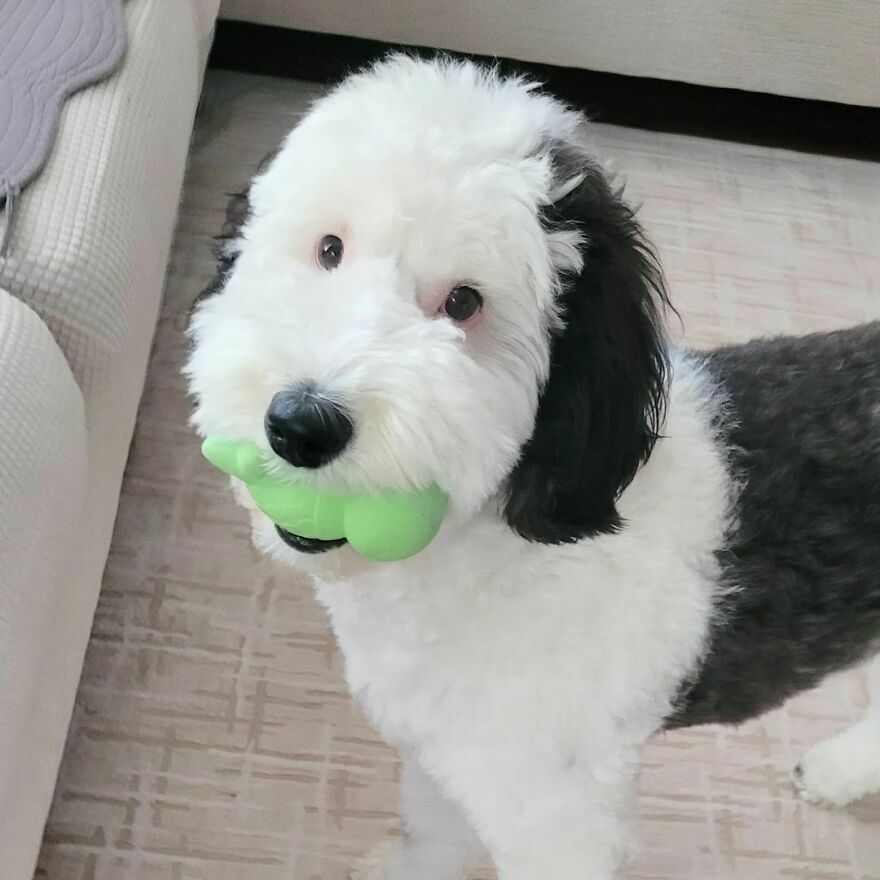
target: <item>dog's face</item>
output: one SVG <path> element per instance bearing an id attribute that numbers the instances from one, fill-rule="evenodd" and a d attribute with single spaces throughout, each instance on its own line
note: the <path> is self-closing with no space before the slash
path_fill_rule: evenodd
<path id="1" fill-rule="evenodd" d="M 194 349 L 187 369 L 196 402 L 194 420 L 200 432 L 251 440 L 278 455 L 279 465 L 321 489 L 354 492 L 437 484 L 447 492 L 457 516 L 466 516 L 498 497 L 509 523 L 529 539 L 559 542 L 618 527 L 614 500 L 651 448 L 662 408 L 664 358 L 653 305 L 661 279 L 633 218 L 579 144 L 584 120 L 522 81 L 503 80 L 469 65 L 394 59 L 350 80 L 316 104 L 240 200 L 241 222 L 221 256 L 221 274 L 193 318 Z M 329 549 L 285 534 L 276 538 L 302 550 Z"/>

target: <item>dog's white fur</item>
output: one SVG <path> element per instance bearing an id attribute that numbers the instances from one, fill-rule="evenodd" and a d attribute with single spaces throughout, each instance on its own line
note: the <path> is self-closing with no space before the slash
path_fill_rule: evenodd
<path id="1" fill-rule="evenodd" d="M 271 523 L 251 506 L 256 540 L 264 550 L 312 575 L 345 655 L 349 687 L 373 724 L 406 757 L 403 805 L 408 832 L 402 850 L 386 871 L 393 880 L 452 880 L 480 841 L 488 847 L 502 880 L 599 880 L 611 877 L 628 847 L 626 810 L 640 747 L 667 717 L 681 682 L 700 661 L 719 587 L 714 553 L 730 522 L 733 488 L 712 420 L 722 402 L 694 362 L 676 356 L 663 438 L 619 501 L 626 529 L 570 545 L 550 546 L 523 541 L 498 516 L 498 492 L 533 427 L 539 391 L 547 373 L 559 271 L 580 265 L 577 235 L 543 230 L 537 214 L 562 189 L 541 143 L 582 139 L 582 119 L 523 81 L 499 79 L 468 64 L 424 63 L 399 57 L 349 81 L 319 102 L 294 131 L 251 193 L 253 215 L 243 230 L 238 263 L 222 295 L 205 301 L 194 319 L 195 348 L 188 368 L 200 432 L 250 439 L 269 452 L 262 421 L 272 395 L 292 381 L 308 379 L 347 404 L 357 425 L 354 444 L 339 460 L 304 477 L 323 489 L 363 490 L 439 483 L 450 495 L 452 511 L 435 542 L 415 558 L 387 565 L 364 561 L 346 547 L 318 556 L 299 555 L 280 541 Z M 446 292 L 465 280 L 483 291 L 487 307 L 477 326 L 464 331 L 435 313 Z M 327 273 L 314 263 L 315 242 L 330 232 L 345 240 L 344 265 Z M 816 798 L 840 761 L 825 754 L 805 769 L 804 783 Z"/>

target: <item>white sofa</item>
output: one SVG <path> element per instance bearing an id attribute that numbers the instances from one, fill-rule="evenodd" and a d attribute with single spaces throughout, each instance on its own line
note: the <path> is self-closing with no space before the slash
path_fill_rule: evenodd
<path id="1" fill-rule="evenodd" d="M 23 191 L 7 259 L 0 259 L 0 866 L 2 880 L 31 880 L 61 755 L 110 541 L 121 482 L 159 306 L 201 80 L 218 0 L 127 0 L 129 44 L 124 64 L 112 77 L 73 96 L 65 106 L 52 156 L 40 176 Z"/>
<path id="2" fill-rule="evenodd" d="M 866 106 L 880 106 L 880 65 L 877 60 L 880 41 L 880 4 L 875 0 L 852 0 L 844 4 L 818 0 L 679 0 L 648 4 L 634 0 L 552 0 L 512 3 L 507 0 L 370 0 L 222 0 L 221 17 L 285 27 L 447 49 L 608 72 Z"/>

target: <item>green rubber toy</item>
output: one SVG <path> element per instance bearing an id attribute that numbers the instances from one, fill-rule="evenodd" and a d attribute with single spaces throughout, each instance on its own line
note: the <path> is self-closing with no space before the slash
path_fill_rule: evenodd
<path id="1" fill-rule="evenodd" d="M 285 482 L 266 472 L 264 455 L 255 444 L 210 435 L 203 443 L 202 452 L 206 459 L 221 470 L 243 481 L 247 486 L 257 507 L 282 529 L 302 537 L 321 540 L 347 539 L 352 548 L 366 557 L 380 561 L 396 561 L 415 555 L 427 546 L 438 532 L 447 508 L 447 497 L 436 485 L 412 492 L 390 491 L 375 495 L 322 493 L 306 486 Z"/>

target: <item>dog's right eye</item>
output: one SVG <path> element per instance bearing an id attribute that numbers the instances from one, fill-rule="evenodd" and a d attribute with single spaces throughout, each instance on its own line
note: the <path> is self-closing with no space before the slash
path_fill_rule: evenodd
<path id="1" fill-rule="evenodd" d="M 342 240 L 338 236 L 332 235 L 324 235 L 319 243 L 317 253 L 317 259 L 320 266 L 325 269 L 330 270 L 335 269 L 340 263 L 342 259 L 344 249 Z"/>

